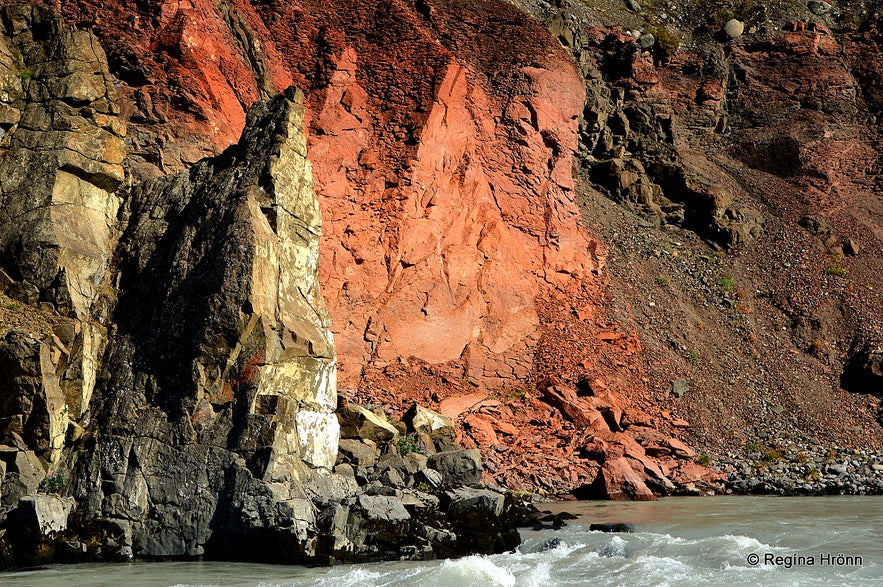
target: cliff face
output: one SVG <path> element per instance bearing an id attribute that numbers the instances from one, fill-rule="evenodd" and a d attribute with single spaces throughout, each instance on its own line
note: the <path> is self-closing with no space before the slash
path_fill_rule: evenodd
<path id="1" fill-rule="evenodd" d="M 502 490 L 480 486 L 481 455 L 457 447 L 451 422 L 429 412 L 409 421 L 412 437 L 401 444 L 406 425 L 362 406 L 338 406 L 335 346 L 319 279 L 322 220 L 306 146 L 304 95 L 293 86 L 249 108 L 239 142 L 174 174 L 143 179 L 127 171 L 125 134 L 105 56 L 94 34 L 73 29 L 49 5 L 16 3 L 0 7 L 4 127 L 2 199 L 0 375 L 4 379 L 0 412 L 0 566 L 81 560 L 188 557 L 294 562 L 357 561 L 498 552 L 518 544 L 510 500 Z"/>
<path id="2" fill-rule="evenodd" d="M 515 386 L 533 370 L 532 353 L 542 330 L 535 301 L 558 288 L 577 287 L 603 264 L 603 249 L 585 232 L 573 199 L 572 154 L 577 147 L 576 127 L 583 100 L 581 81 L 566 56 L 536 23 L 505 3 L 334 3 L 302 2 L 253 7 L 247 2 L 148 3 L 133 12 L 121 12 L 105 4 L 82 2 L 65 6 L 69 21 L 90 23 L 109 46 L 111 64 L 119 64 L 123 95 L 132 95 L 130 121 L 142 121 L 134 135 L 133 167 L 143 169 L 151 160 L 148 150 L 160 152 L 165 170 L 188 164 L 181 146 L 200 141 L 207 153 L 222 147 L 241 130 L 243 108 L 260 95 L 295 82 L 306 89 L 310 123 L 309 145 L 326 226 L 321 266 L 338 347 L 342 389 L 355 391 L 367 374 L 407 360 L 447 366 L 481 387 Z M 169 98 L 179 94 L 194 106 L 182 107 Z M 490 40 L 497 37 L 510 39 L 505 49 Z"/>
<path id="3" fill-rule="evenodd" d="M 857 1 L 817 15 L 798 2 L 743 14 L 662 10 L 654 1 L 638 12 L 619 2 L 563 3 L 471 1 L 369 2 L 149 0 L 123 10 L 111 3 L 86 0 L 61 5 L 64 21 L 95 36 L 54 25 L 63 36 L 102 40 L 111 74 L 98 73 L 99 48 L 73 61 L 86 69 L 33 74 L 58 49 L 31 43 L 25 16 L 8 16 L 6 165 L 26 156 L 31 125 L 50 141 L 46 185 L 21 181 L 6 192 L 28 194 L 0 231 L 11 292 L 31 310 L 41 304 L 77 320 L 54 332 L 65 349 L 9 334 L 6 373 L 24 389 L 50 389 L 39 402 L 17 401 L 5 411 L 57 463 L 67 420 L 82 425 L 96 379 L 97 356 L 107 357 L 94 402 L 119 437 L 139 436 L 138 406 L 153 405 L 166 417 L 161 436 L 195 438 L 245 458 L 235 465 L 262 483 L 282 475 L 292 487 L 334 463 L 333 443 L 313 442 L 306 428 L 333 439 L 330 329 L 334 332 L 341 396 L 404 411 L 415 399 L 458 421 L 460 441 L 483 451 L 489 479 L 517 488 L 558 491 L 582 488 L 582 495 L 650 499 L 656 494 L 699 491 L 717 479 L 685 441 L 723 462 L 744 444 L 803 442 L 879 448 L 881 238 L 879 4 Z M 306 276 L 316 267 L 313 229 L 295 222 L 293 243 L 274 241 L 293 210 L 275 194 L 302 175 L 247 161 L 262 138 L 246 121 L 249 104 L 275 96 L 293 82 L 304 89 L 303 126 L 324 226 L 317 262 L 329 316 L 317 304 L 315 277 L 296 287 L 286 279 L 289 264 Z M 127 464 L 111 487 L 86 489 L 95 512 L 133 495 Z M 131 187 L 117 225 L 117 212 L 123 141 Z M 80 228 L 66 215 L 71 193 L 93 217 Z M 15 223 L 29 209 L 50 236 L 34 237 Z M 738 35 L 720 26 L 734 15 L 746 21 Z M 40 104 L 36 123 L 20 123 L 29 104 Z M 235 194 L 228 209 L 213 201 L 215 192 Z M 101 281 L 114 249 L 118 265 Z M 94 480 L 98 464 L 81 461 Z M 90 140 L 70 146 L 80 129 Z M 94 323 L 110 319 L 110 334 Z M 225 152 L 248 127 L 240 146 Z M 170 353 L 183 340 L 189 351 Z"/>

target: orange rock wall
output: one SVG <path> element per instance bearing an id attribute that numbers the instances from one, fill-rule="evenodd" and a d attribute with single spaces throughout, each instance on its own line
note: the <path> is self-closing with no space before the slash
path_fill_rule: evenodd
<path id="1" fill-rule="evenodd" d="M 176 169 L 234 142 L 244 123 L 244 109 L 254 100 L 294 83 L 307 90 L 310 113 L 309 152 L 325 222 L 321 262 L 323 287 L 333 317 L 342 388 L 357 386 L 365 369 L 414 358 L 430 364 L 455 363 L 472 382 L 495 388 L 529 376 L 540 328 L 535 299 L 588 276 L 604 262 L 589 252 L 599 249 L 582 228 L 573 198 L 572 153 L 577 147 L 577 122 L 585 96 L 580 78 L 560 47 L 539 25 L 504 2 L 467 1 L 410 3 L 285 1 L 255 7 L 243 0 L 148 0 L 127 11 L 90 0 L 64 6 L 69 20 L 94 27 L 108 43 L 131 107 L 127 117 L 141 124 L 132 142 L 143 144 L 140 173 Z"/>

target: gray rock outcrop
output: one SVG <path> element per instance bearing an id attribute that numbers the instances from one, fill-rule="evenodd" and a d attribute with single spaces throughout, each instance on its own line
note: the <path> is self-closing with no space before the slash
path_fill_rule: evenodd
<path id="1" fill-rule="evenodd" d="M 74 493 L 97 516 L 130 521 L 136 554 L 165 557 L 198 554 L 206 550 L 243 557 L 243 548 L 288 550 L 308 557 L 315 554 L 315 537 L 307 529 L 316 515 L 306 499 L 304 487 L 317 475 L 333 475 L 340 426 L 336 418 L 335 358 L 328 317 L 317 284 L 318 241 L 321 223 L 302 131 L 302 95 L 294 90 L 252 110 L 241 142 L 217 158 L 207 160 L 178 175 L 147 181 L 133 188 L 127 202 L 128 223 L 118 246 L 121 295 L 115 309 L 116 329 L 105 358 L 107 375 L 99 382 L 92 408 L 102 430 L 90 439 L 96 445 L 80 458 Z M 275 523 L 281 517 L 298 521 L 283 528 Z"/>

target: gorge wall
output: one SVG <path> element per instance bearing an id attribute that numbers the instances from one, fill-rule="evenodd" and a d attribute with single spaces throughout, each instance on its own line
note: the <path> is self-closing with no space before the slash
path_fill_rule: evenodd
<path id="1" fill-rule="evenodd" d="M 3 405 L 8 438 L 22 440 L 10 456 L 37 449 L 44 464 L 76 463 L 77 495 L 103 515 L 138 505 L 141 527 L 175 528 L 170 513 L 191 497 L 169 495 L 142 455 L 157 437 L 173 439 L 191 475 L 225 472 L 209 482 L 218 495 L 245 482 L 263 507 L 234 504 L 222 514 L 235 521 L 288 504 L 289 528 L 310 528 L 309 487 L 335 492 L 349 481 L 335 476 L 334 357 L 342 399 L 403 413 L 416 400 L 457 421 L 460 441 L 483 452 L 486 480 L 516 488 L 616 498 L 718 490 L 720 477 L 704 465 L 738 461 L 744 446 L 879 447 L 881 241 L 879 2 L 846 2 L 818 15 L 797 1 L 758 13 L 737 2 L 701 16 L 648 3 L 505 2 L 473 0 L 368 2 L 148 0 L 131 7 L 85 0 L 60 5 L 65 24 L 51 16 L 35 30 L 28 8 L 5 8 L 3 130 L 3 211 L 4 325 L 38 324 L 5 331 L 2 373 L 22 389 Z M 157 538 L 157 552 L 196 553 L 206 537 L 198 530 L 183 544 Z M 307 189 L 310 166 L 323 222 L 321 241 L 312 203 L 285 200 Z M 302 108 L 275 97 L 293 84 L 304 89 Z M 193 509 L 192 528 L 206 529 L 212 504 Z M 737 16 L 745 27 L 729 36 L 722 25 Z"/>
<path id="2" fill-rule="evenodd" d="M 133 167 L 147 171 L 161 152 L 163 169 L 178 169 L 193 161 L 184 151 L 199 141 L 200 155 L 225 147 L 241 130 L 243 110 L 263 93 L 295 83 L 307 91 L 310 151 L 326 227 L 320 265 L 334 324 L 342 390 L 356 390 L 366 374 L 411 358 L 433 365 L 447 365 L 481 387 L 497 388 L 527 379 L 532 370 L 532 350 L 542 330 L 535 299 L 590 277 L 603 263 L 603 248 L 583 229 L 574 200 L 572 162 L 583 91 L 578 74 L 552 38 L 530 18 L 505 3 L 335 3 L 280 3 L 254 6 L 246 2 L 149 3 L 132 13 L 83 1 L 64 8 L 70 22 L 90 23 L 109 48 L 111 63 L 140 71 L 119 74 L 123 95 L 132 95 L 130 120 L 142 122 L 134 133 Z M 496 37 L 510 39 L 505 48 L 489 41 Z M 192 105 L 181 108 L 172 95 Z"/>

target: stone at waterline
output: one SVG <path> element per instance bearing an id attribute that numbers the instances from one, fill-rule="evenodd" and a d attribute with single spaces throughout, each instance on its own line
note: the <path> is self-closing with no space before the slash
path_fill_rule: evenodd
<path id="1" fill-rule="evenodd" d="M 503 510 L 505 499 L 505 494 L 490 490 L 465 487 L 461 487 L 452 491 L 448 491 L 443 494 L 443 503 L 447 504 L 446 510 L 449 515 L 459 515 L 467 511 L 476 510 L 491 512 L 496 516 L 499 516 Z"/>
<path id="2" fill-rule="evenodd" d="M 405 508 L 401 500 L 395 497 L 389 496 L 372 496 L 363 494 L 358 497 L 358 503 L 364 511 L 366 517 L 370 520 L 378 520 L 391 522 L 409 520 L 411 517 Z"/>
<path id="3" fill-rule="evenodd" d="M 592 483 L 574 490 L 573 494 L 579 499 L 598 499 L 621 500 L 650 501 L 655 500 L 656 496 L 647 485 L 647 476 L 636 472 L 630 463 L 634 460 L 626 456 L 604 461 L 601 469 L 596 478 Z"/>
<path id="4" fill-rule="evenodd" d="M 632 533 L 635 531 L 635 527 L 631 524 L 625 523 L 591 523 L 589 529 L 591 531 L 597 531 L 609 533 Z"/>
<path id="5" fill-rule="evenodd" d="M 453 450 L 436 453 L 428 462 L 429 467 L 439 472 L 442 476 L 444 485 L 450 487 L 462 485 L 468 485 L 480 483 L 483 471 L 480 453 L 476 448 L 467 450 Z"/>
<path id="6" fill-rule="evenodd" d="M 68 519 L 75 505 L 74 499 L 69 497 L 62 498 L 54 495 L 31 495 L 20 498 L 17 506 L 9 515 L 7 524 L 6 537 L 14 545 L 17 552 L 17 556 L 21 562 L 37 562 L 37 546 L 43 541 L 52 539 L 56 534 L 65 531 L 68 525 Z"/>

